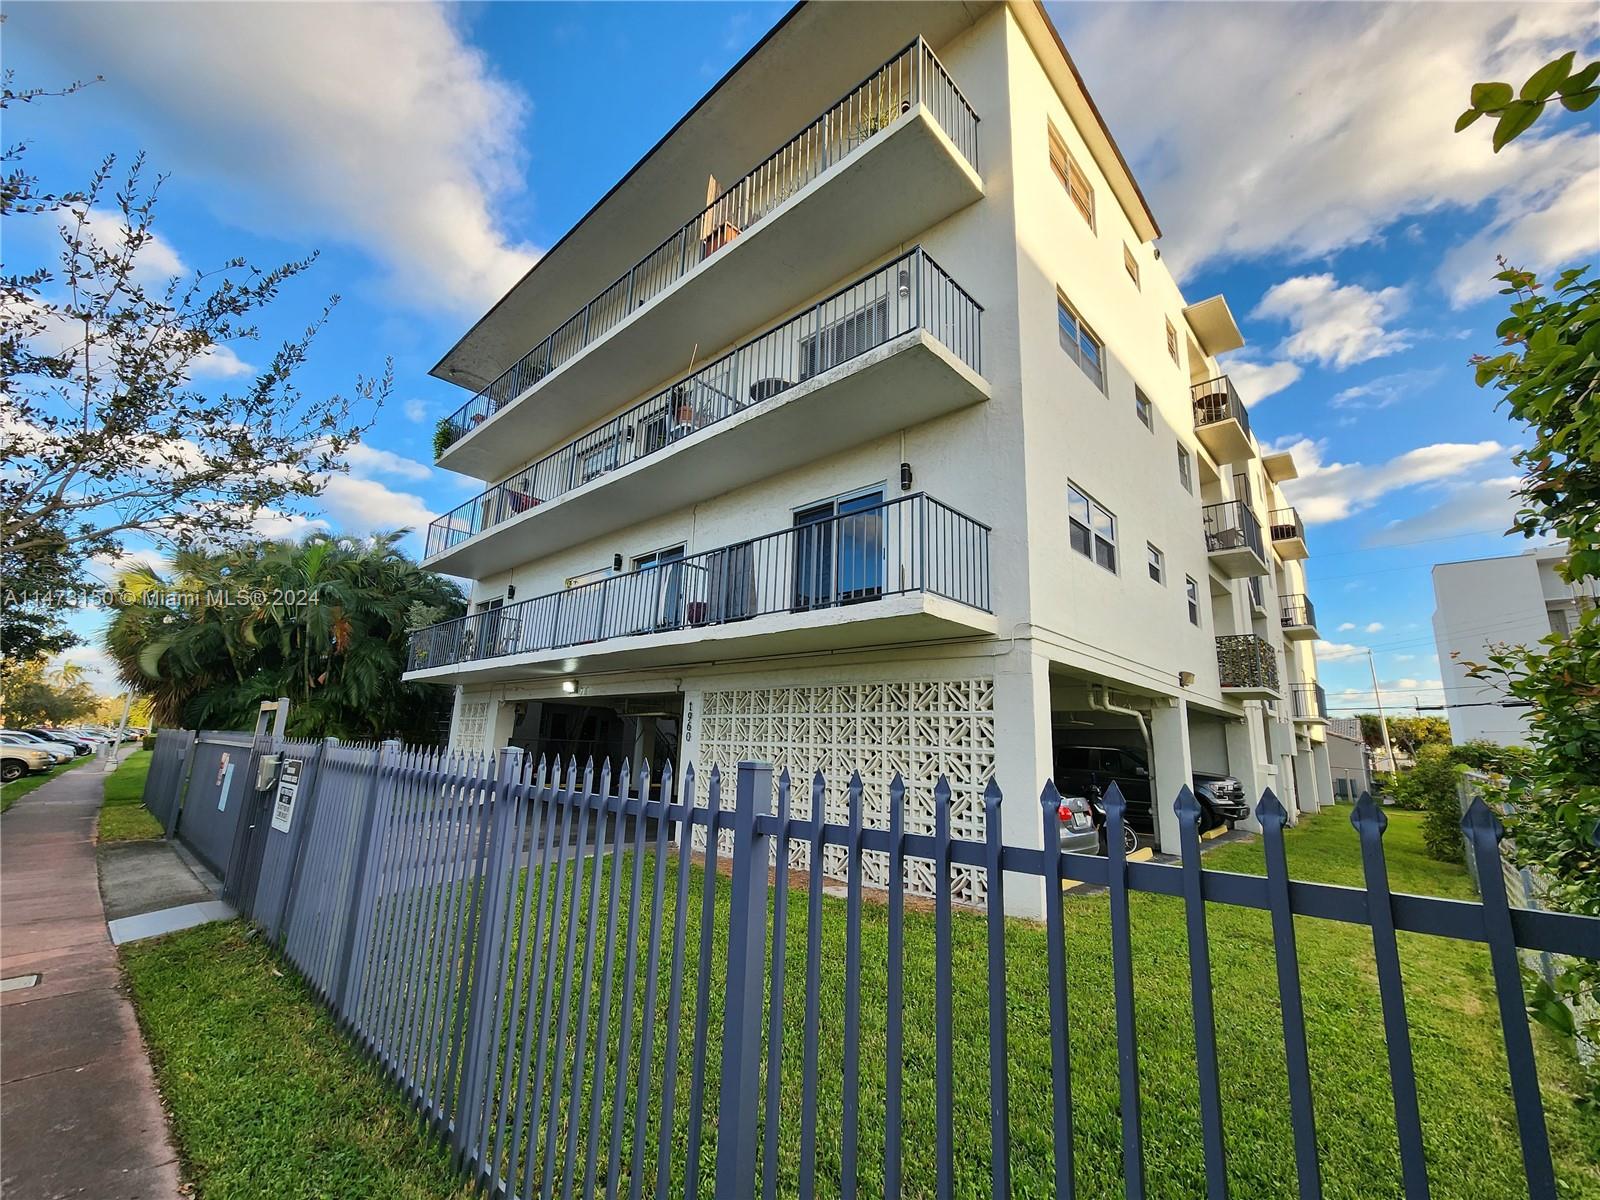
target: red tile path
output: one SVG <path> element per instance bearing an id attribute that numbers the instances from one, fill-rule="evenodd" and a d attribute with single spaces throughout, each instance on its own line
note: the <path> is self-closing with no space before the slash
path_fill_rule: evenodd
<path id="1" fill-rule="evenodd" d="M 104 777 L 97 763 L 75 768 L 19 800 L 0 820 L 0 978 L 39 974 L 39 986 L 0 993 L 0 1192 L 9 1200 L 176 1200 L 181 1194 L 177 1161 L 132 1007 L 125 996 L 100 897 L 93 833 Z"/>

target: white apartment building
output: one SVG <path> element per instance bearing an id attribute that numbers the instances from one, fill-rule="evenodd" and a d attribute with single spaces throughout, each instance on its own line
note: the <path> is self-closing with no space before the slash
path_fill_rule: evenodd
<path id="1" fill-rule="evenodd" d="M 811 774 L 826 774 L 829 811 L 843 818 L 849 772 L 863 774 L 870 822 L 882 823 L 888 782 L 900 771 L 913 793 L 908 828 L 932 829 L 931 785 L 949 776 L 958 835 L 982 831 L 984 786 L 998 779 L 1007 842 L 1041 845 L 1040 789 L 1062 744 L 1146 747 L 1163 848 L 1176 849 L 1171 799 L 1196 769 L 1238 776 L 1252 801 L 1270 785 L 1294 813 L 1333 802 L 1300 523 L 1279 488 L 1296 471 L 1289 454 L 1265 454 L 1217 357 L 1243 342 L 1223 297 L 1187 301 L 1160 260 L 1157 223 L 1040 4 L 1000 3 L 802 4 L 789 13 L 442 360 L 433 372 L 473 393 L 441 432 L 440 466 L 482 479 L 488 490 L 429 529 L 427 566 L 473 580 L 471 615 L 416 634 L 407 677 L 456 685 L 453 745 L 694 762 L 700 778 L 745 759 L 769 760 L 796 775 L 796 814 L 808 812 Z"/>
<path id="2" fill-rule="evenodd" d="M 1533 646 L 1551 634 L 1565 634 L 1577 625 L 1581 613 L 1597 605 L 1597 580 L 1589 579 L 1570 585 L 1556 571 L 1568 554 L 1564 543 L 1507 556 L 1436 564 L 1432 572 L 1436 605 L 1433 626 L 1453 743 L 1484 739 L 1506 746 L 1528 744 L 1526 709 L 1505 706 L 1506 692 L 1492 681 L 1469 678 L 1472 663 L 1487 663 L 1494 648 L 1501 645 Z"/>

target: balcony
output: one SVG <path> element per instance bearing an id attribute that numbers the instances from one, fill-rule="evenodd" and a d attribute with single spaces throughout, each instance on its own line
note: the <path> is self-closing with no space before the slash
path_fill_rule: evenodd
<path id="1" fill-rule="evenodd" d="M 1280 699 L 1281 695 L 1277 659 L 1268 640 L 1253 634 L 1221 635 L 1216 638 L 1222 694 L 1244 699 Z"/>
<path id="2" fill-rule="evenodd" d="M 697 350 L 719 347 L 791 308 L 796 298 L 817 293 L 861 263 L 874 260 L 981 197 L 984 188 L 976 170 L 978 118 L 928 46 L 919 38 L 691 219 L 447 419 L 450 443 L 439 457 L 440 466 L 488 480 L 504 476 L 524 461 L 529 446 L 552 443 L 598 419 L 621 397 L 636 395 L 693 362 Z"/>
<path id="3" fill-rule="evenodd" d="M 1308 557 L 1304 526 L 1296 510 L 1292 508 L 1276 509 L 1270 514 L 1269 523 L 1273 547 L 1283 560 L 1302 560 Z"/>
<path id="4" fill-rule="evenodd" d="M 981 307 L 918 247 L 532 464 L 429 525 L 425 561 L 430 568 L 478 579 L 659 514 L 681 508 L 986 399 L 989 389 L 980 376 Z"/>
<path id="5" fill-rule="evenodd" d="M 1318 684 L 1310 684 L 1298 683 L 1293 685 L 1292 696 L 1293 720 L 1297 722 L 1323 724 L 1327 723 L 1328 719 L 1325 690 Z"/>
<path id="6" fill-rule="evenodd" d="M 1247 460 L 1253 452 L 1247 411 L 1228 377 L 1224 375 L 1192 386 L 1191 390 L 1196 436 L 1212 457 L 1221 465 Z"/>
<path id="7" fill-rule="evenodd" d="M 411 635 L 406 679 L 445 679 L 460 683 L 574 674 L 602 669 L 642 669 L 781 654 L 798 654 L 994 634 L 996 625 L 990 613 L 988 527 L 921 493 L 876 505 L 428 627 Z"/>
<path id="8" fill-rule="evenodd" d="M 1309 597 L 1302 594 L 1288 594 L 1280 597 L 1280 621 L 1284 637 L 1291 640 L 1314 640 L 1318 638 L 1314 607 Z"/>
<path id="9" fill-rule="evenodd" d="M 1234 500 L 1206 505 L 1201 509 L 1208 559 L 1217 570 L 1227 578 L 1234 579 L 1267 574 L 1268 567 L 1260 523 L 1248 505 L 1241 501 Z"/>

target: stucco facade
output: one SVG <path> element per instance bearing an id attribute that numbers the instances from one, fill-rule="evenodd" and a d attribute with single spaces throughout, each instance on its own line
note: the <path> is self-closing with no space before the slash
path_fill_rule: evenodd
<path id="1" fill-rule="evenodd" d="M 1526 745 L 1528 730 L 1524 709 L 1502 706 L 1507 694 L 1491 681 L 1468 677 L 1473 663 L 1486 663 L 1494 648 L 1501 645 L 1533 646 L 1552 634 L 1564 634 L 1576 625 L 1580 613 L 1595 606 L 1597 587 L 1593 579 L 1570 585 L 1557 574 L 1557 567 L 1566 557 L 1566 546 L 1559 544 L 1509 556 L 1437 564 L 1432 571 L 1436 605 L 1433 624 L 1453 742 L 1486 740 L 1503 745 Z"/>
<path id="2" fill-rule="evenodd" d="M 954 788 L 958 822 L 981 830 L 981 791 L 992 775 L 1004 790 L 1005 837 L 1019 846 L 1042 839 L 1038 797 L 1059 745 L 1116 744 L 1145 751 L 1156 793 L 1162 847 L 1173 846 L 1169 805 L 1194 770 L 1233 773 L 1253 798 L 1270 785 L 1295 813 L 1332 802 L 1302 535 L 1279 486 L 1295 470 L 1287 455 L 1264 455 L 1215 355 L 1240 344 L 1225 303 L 1190 304 L 1161 262 L 1157 227 L 1041 10 L 1036 4 L 809 5 L 796 10 L 466 337 L 435 371 L 475 389 L 485 385 L 582 310 L 614 325 L 558 365 L 555 351 L 510 395 L 471 401 L 441 464 L 501 484 L 430 537 L 430 566 L 472 576 L 475 617 L 438 631 L 423 631 L 408 675 L 459 687 L 454 744 L 483 750 L 515 741 L 535 751 L 571 748 L 575 705 L 606 710 L 593 742 L 725 770 L 743 756 L 768 760 L 838 788 L 858 768 L 868 788 L 869 819 L 880 820 L 897 771 L 913 789 L 909 824 L 931 814 L 929 793 L 941 773 Z M 697 191 L 715 193 L 778 151 L 797 183 L 748 225 L 721 209 L 697 219 Z M 618 319 L 590 299 L 620 294 L 676 229 L 696 261 L 678 279 Z M 782 96 L 782 117 L 733 102 L 741 95 Z"/>

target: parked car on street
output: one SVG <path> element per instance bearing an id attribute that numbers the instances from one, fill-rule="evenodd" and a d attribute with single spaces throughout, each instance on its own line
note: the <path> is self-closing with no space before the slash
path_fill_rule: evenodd
<path id="1" fill-rule="evenodd" d="M 28 747 L 41 751 L 50 756 L 54 763 L 70 762 L 75 756 L 74 751 L 62 744 L 19 731 L 7 730 L 0 730 L 0 742 Z"/>
<path id="2" fill-rule="evenodd" d="M 1146 839 L 1155 836 L 1155 822 L 1151 804 L 1149 769 L 1142 751 L 1122 747 L 1069 745 L 1056 747 L 1054 774 L 1056 786 L 1063 794 L 1082 794 L 1097 802 L 1114 782 L 1127 800 L 1125 823 Z M 1230 776 L 1196 772 L 1189 782 L 1202 810 L 1201 831 L 1228 825 L 1250 815 L 1241 784 Z M 1163 780 L 1162 787 L 1173 794 L 1162 798 L 1163 803 L 1171 803 L 1178 785 Z"/>
<path id="3" fill-rule="evenodd" d="M 56 764 L 54 757 L 41 748 L 32 747 L 22 743 L 7 742 L 0 738 L 0 783 L 10 783 L 30 773 L 48 773 Z"/>
<path id="4" fill-rule="evenodd" d="M 62 730 L 39 727 L 29 727 L 21 731 L 32 735 L 71 748 L 77 756 L 86 756 L 95 752 L 95 744 L 84 738 L 74 735 Z"/>
<path id="5" fill-rule="evenodd" d="M 1099 853 L 1101 838 L 1093 807 L 1087 797 L 1076 795 L 1063 795 L 1058 806 L 1058 816 L 1060 823 L 1060 850 L 1070 853 Z"/>

